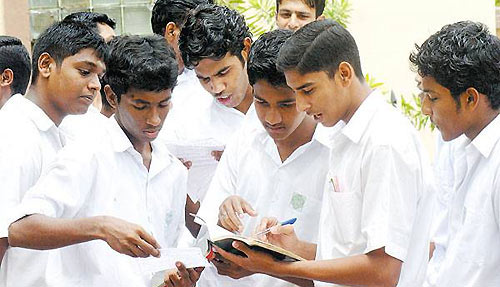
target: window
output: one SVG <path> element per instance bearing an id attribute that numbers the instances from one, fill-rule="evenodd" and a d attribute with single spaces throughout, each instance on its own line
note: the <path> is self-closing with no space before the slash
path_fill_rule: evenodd
<path id="1" fill-rule="evenodd" d="M 116 20 L 117 26 L 115 30 L 118 35 L 123 33 L 132 34 L 147 34 L 151 33 L 150 21 L 151 15 L 151 10 L 155 0 L 29 0 L 30 8 L 30 13 L 31 33 L 32 39 L 37 39 L 41 33 L 51 24 L 62 19 L 69 14 L 80 11 L 90 11 L 104 13 Z"/>

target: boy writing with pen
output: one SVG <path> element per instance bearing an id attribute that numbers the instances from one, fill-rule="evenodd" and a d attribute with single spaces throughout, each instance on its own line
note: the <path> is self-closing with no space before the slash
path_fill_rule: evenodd
<path id="1" fill-rule="evenodd" d="M 275 30 L 260 37 L 253 45 L 250 52 L 247 70 L 253 90 L 255 109 L 262 125 L 255 125 L 241 130 L 227 146 L 198 215 L 211 223 L 218 222 L 225 229 L 247 235 L 251 234 L 260 221 L 259 215 L 277 217 L 281 219 L 297 218 L 295 225 L 297 232 L 312 242 L 316 242 L 320 208 L 327 167 L 328 148 L 315 136 L 317 122 L 303 112 L 298 112 L 295 105 L 295 94 L 286 84 L 284 74 L 276 70 L 276 56 L 281 46 L 291 35 L 291 31 Z M 219 274 L 227 276 L 214 278 L 220 286 L 292 286 L 291 283 L 264 275 L 256 275 L 219 256 L 213 262 Z M 200 280 L 200 285 L 205 286 L 211 271 L 209 268 Z M 243 220 L 243 214 L 248 214 L 249 218 Z"/>
<path id="2" fill-rule="evenodd" d="M 371 89 L 364 79 L 357 46 L 351 34 L 337 22 L 326 20 L 307 24 L 292 35 L 280 49 L 276 66 L 284 72 L 287 84 L 295 91 L 298 109 L 305 112 L 326 127 L 337 126 L 338 130 L 331 137 L 330 166 L 323 196 L 317 245 L 302 238 L 291 226 L 275 227 L 265 236 L 270 242 L 310 260 L 288 263 L 281 263 L 263 253 L 254 251 L 239 243 L 233 243 L 233 247 L 244 253 L 247 257 L 234 255 L 215 248 L 217 252 L 227 260 L 253 271 L 283 278 L 290 277 L 312 280 L 298 284 L 306 286 L 314 281 L 316 286 L 422 286 L 428 260 L 430 221 L 432 214 L 432 182 L 424 151 L 412 126 L 400 113 L 386 102 L 380 93 Z M 276 224 L 277 220 L 262 220 L 259 230 Z M 308 181 L 308 177 L 303 176 L 301 180 Z"/>

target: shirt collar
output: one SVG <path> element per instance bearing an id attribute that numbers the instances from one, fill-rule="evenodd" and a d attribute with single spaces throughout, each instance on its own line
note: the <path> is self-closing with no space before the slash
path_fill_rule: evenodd
<path id="1" fill-rule="evenodd" d="M 20 94 L 15 94 L 17 95 L 12 96 L 7 103 L 20 105 L 24 111 L 24 112 L 30 119 L 40 131 L 44 131 L 45 132 L 52 128 L 57 128 L 55 124 L 42 109 L 30 100 L 29 100 Z"/>
<path id="2" fill-rule="evenodd" d="M 485 158 L 488 158 L 500 138 L 500 133 L 498 132 L 500 129 L 500 116 L 496 116 L 496 118 L 487 125 L 474 139 L 471 143 Z"/>
<path id="3" fill-rule="evenodd" d="M 112 145 L 115 152 L 120 152 L 127 151 L 125 150 L 132 148 L 133 150 L 133 146 L 131 142 L 123 130 L 118 123 L 114 115 L 109 118 L 108 124 L 109 132 L 111 139 Z"/>
<path id="4" fill-rule="evenodd" d="M 378 90 L 373 90 L 361 104 L 355 112 L 348 123 L 344 126 L 341 132 L 352 141 L 357 144 L 368 127 L 371 120 L 382 103 L 381 94 Z"/>

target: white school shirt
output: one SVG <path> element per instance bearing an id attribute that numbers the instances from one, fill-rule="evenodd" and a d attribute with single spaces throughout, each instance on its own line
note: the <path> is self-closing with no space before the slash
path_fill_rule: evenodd
<path id="1" fill-rule="evenodd" d="M 450 201 L 448 225 L 449 239 L 445 255 L 434 286 L 459 286 L 463 287 L 482 286 L 500 286 L 500 182 L 500 117 L 497 117 L 487 125 L 475 138 L 472 142 L 466 137 L 459 146 L 454 166 L 457 170 L 456 175 L 461 174 L 455 179 L 453 196 Z"/>
<path id="2" fill-rule="evenodd" d="M 226 145 L 233 136 L 241 127 L 249 125 L 260 125 L 255 110 L 253 103 L 249 108 L 246 114 L 243 113 L 234 108 L 229 108 L 220 104 L 210 95 L 211 99 L 209 104 L 203 103 L 197 108 L 193 108 L 189 113 L 193 110 L 197 112 L 188 116 L 179 117 L 179 112 L 175 113 L 173 121 L 169 120 L 170 113 L 158 138 L 166 143 L 178 141 L 185 141 L 211 140 L 216 144 L 222 146 Z M 194 202 L 203 200 L 208 189 L 208 185 L 204 186 L 199 184 L 188 182 L 188 186 L 198 187 L 195 189 L 188 188 L 188 194 Z M 215 171 L 215 168 L 205 176 L 212 177 Z M 189 180 L 196 180 L 196 178 L 190 177 Z M 189 108 L 185 104 L 184 108 Z"/>
<path id="3" fill-rule="evenodd" d="M 0 198 L 0 237 L 8 237 L 8 227 L 11 221 L 10 214 L 21 201 L 30 187 L 32 187 L 54 159 L 58 151 L 62 148 L 64 141 L 60 131 L 42 109 L 22 95 L 16 94 L 8 101 L 0 111 Z M 40 251 L 9 247 L 2 262 L 0 270 L 0 287 L 14 287 L 51 286 L 52 270 L 53 264 L 48 262 L 57 262 L 57 251 Z"/>
<path id="4" fill-rule="evenodd" d="M 413 127 L 398 111 L 385 102 L 384 98 L 378 91 L 374 91 L 364 101 L 347 124 L 331 138 L 330 169 L 328 173 L 321 214 L 316 260 L 325 260 L 363 254 L 384 247 L 387 254 L 404 262 L 402 268 L 398 286 L 421 286 L 424 279 L 428 259 L 429 241 L 432 213 L 432 182 L 428 182 L 430 174 L 425 152 Z M 316 286 L 333 286 L 322 282 L 315 282 Z"/>
<path id="5" fill-rule="evenodd" d="M 129 140 L 114 118 L 108 120 L 107 134 L 98 141 L 76 143 L 68 146 L 61 151 L 48 171 L 28 193 L 19 207 L 20 215 L 36 213 L 58 218 L 81 218 L 105 215 L 122 219 L 139 225 L 152 234 L 163 248 L 176 247 L 178 234 L 184 225 L 184 211 L 185 207 L 187 170 L 161 143 L 152 142 L 152 158 L 149 172 L 145 167 L 141 156 L 133 147 Z M 94 240 L 60 249 L 62 268 L 56 286 L 64 287 L 69 286 L 89 287 L 93 286 L 134 287 L 150 287 L 151 274 L 141 274 L 137 264 L 132 258 L 112 250 L 104 240 Z"/>
<path id="6" fill-rule="evenodd" d="M 426 287 L 434 285 L 436 279 L 439 274 L 439 270 L 446 251 L 448 240 L 448 212 L 450 200 L 453 194 L 453 186 L 455 175 L 454 162 L 457 143 L 462 142 L 464 135 L 452 141 L 444 142 L 440 134 L 437 137 L 436 151 L 434 163 L 433 167 L 436 186 L 435 207 L 431 233 L 431 241 L 434 243 L 435 247 L 432 257 L 428 264 L 426 278 L 424 285 Z"/>
<path id="7" fill-rule="evenodd" d="M 212 224 L 217 224 L 219 206 L 228 196 L 235 195 L 241 196 L 258 212 L 258 216 L 253 218 L 247 216 L 243 219 L 244 229 L 243 234 L 250 236 L 262 217 L 276 217 L 280 221 L 297 218 L 294 228 L 299 238 L 316 243 L 321 204 L 326 173 L 328 169 L 328 147 L 317 139 L 316 134 L 311 141 L 297 148 L 286 160 L 282 163 L 276 144 L 261 125 L 257 127 L 251 127 L 240 130 L 232 142 L 227 145 L 207 194 L 197 214 Z M 203 276 L 212 279 L 212 285 L 225 286 L 296 286 L 288 282 L 264 275 L 255 275 L 237 280 L 224 276 L 209 276 L 209 272 L 217 272 L 208 268 Z M 199 286 L 205 286 L 202 279 Z"/>
<path id="8" fill-rule="evenodd" d="M 93 139 L 97 139 L 101 137 L 103 133 L 103 127 L 107 121 L 107 117 L 100 113 L 100 111 L 92 105 L 90 105 L 88 110 L 85 114 L 79 115 L 69 115 L 65 117 L 59 126 L 59 128 L 62 132 L 67 142 L 71 142 L 79 140 L 81 138 L 85 140 L 90 138 Z"/>

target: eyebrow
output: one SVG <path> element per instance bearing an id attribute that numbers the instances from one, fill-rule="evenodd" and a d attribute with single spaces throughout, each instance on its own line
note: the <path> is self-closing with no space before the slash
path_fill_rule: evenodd
<path id="1" fill-rule="evenodd" d="M 303 85 L 296 88 L 295 90 L 300 90 L 308 87 L 314 84 L 312 83 L 307 83 Z"/>

